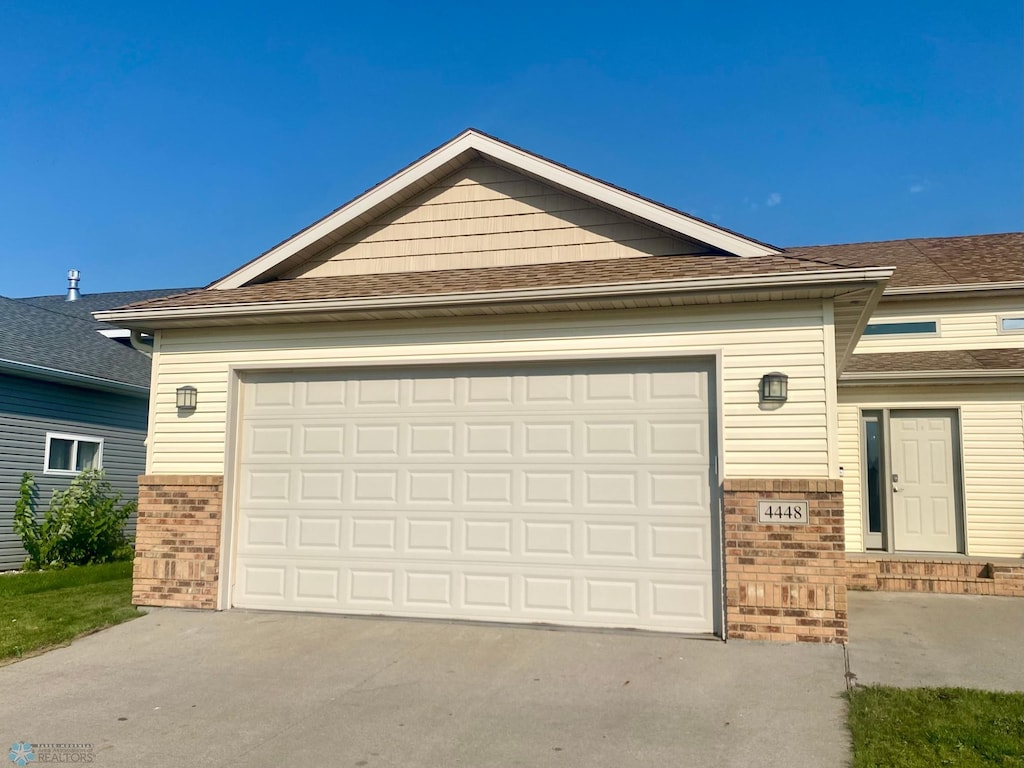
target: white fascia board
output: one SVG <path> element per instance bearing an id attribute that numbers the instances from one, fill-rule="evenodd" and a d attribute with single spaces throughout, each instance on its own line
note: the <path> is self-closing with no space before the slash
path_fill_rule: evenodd
<path id="1" fill-rule="evenodd" d="M 131 331 L 128 329 L 114 328 L 116 329 L 98 329 L 97 332 L 107 338 L 113 339 L 130 338 Z"/>
<path id="2" fill-rule="evenodd" d="M 964 293 L 970 293 L 1011 290 L 1024 289 L 1024 281 L 1008 281 L 1003 282 L 951 285 L 929 286 L 918 287 L 888 288 L 885 292 L 885 296 L 923 296 L 933 294 Z"/>
<path id="3" fill-rule="evenodd" d="M 257 279 L 293 255 L 312 245 L 346 224 L 366 214 L 395 195 L 462 155 L 474 151 L 530 175 L 650 222 L 687 238 L 702 242 L 731 254 L 743 257 L 778 254 L 780 251 L 666 208 L 474 131 L 469 130 L 404 169 L 300 233 L 211 285 L 211 289 L 228 289 L 240 287 Z"/>
<path id="4" fill-rule="evenodd" d="M 893 270 L 886 268 L 830 270 L 733 278 L 713 278 L 625 283 L 591 286 L 564 286 L 533 289 L 378 297 L 237 303 L 228 305 L 159 309 L 116 310 L 96 313 L 96 318 L 102 321 L 130 326 L 140 321 L 147 322 L 253 315 L 276 315 L 303 312 L 398 309 L 461 305 L 498 304 L 552 300 L 580 300 L 618 296 L 704 292 L 716 290 L 733 291 L 755 289 L 874 283 L 886 280 L 891 276 Z"/>
<path id="5" fill-rule="evenodd" d="M 144 398 L 148 397 L 149 388 L 83 374 L 76 373 L 15 361 L 0 359 L 0 371 L 29 378 L 56 382 L 85 388 L 111 392 Z"/>
<path id="6" fill-rule="evenodd" d="M 993 370 L 965 370 L 901 372 L 856 373 L 840 375 L 839 384 L 853 386 L 877 383 L 888 383 L 893 384 L 923 382 L 934 385 L 951 379 L 948 383 L 991 381 L 1013 379 L 1024 379 L 1024 371 L 1017 369 L 997 369 Z"/>

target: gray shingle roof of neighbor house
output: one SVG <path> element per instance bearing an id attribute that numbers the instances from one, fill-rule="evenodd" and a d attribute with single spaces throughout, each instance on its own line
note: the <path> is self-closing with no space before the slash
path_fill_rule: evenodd
<path id="1" fill-rule="evenodd" d="M 210 307 L 267 302 L 410 296 L 538 288 L 610 285 L 649 281 L 786 274 L 840 268 L 896 267 L 889 289 L 937 286 L 961 286 L 1024 281 L 1024 233 L 905 240 L 794 248 L 777 255 L 743 258 L 717 254 L 662 256 L 583 262 L 279 280 L 223 290 L 203 289 L 128 304 L 131 309 L 164 309 Z"/>
<path id="2" fill-rule="evenodd" d="M 868 374 L 911 374 L 925 372 L 950 373 L 960 372 L 993 373 L 1003 371 L 1024 373 L 1024 349 L 978 349 L 974 350 L 946 350 L 859 354 L 855 354 L 850 358 L 843 375 L 846 379 Z"/>
<path id="3" fill-rule="evenodd" d="M 894 266 L 896 270 L 888 285 L 887 292 L 916 288 L 944 286 L 960 286 L 1024 281 L 1024 232 L 936 238 L 927 238 L 834 245 L 788 248 L 785 252 L 792 256 L 814 260 L 827 265 L 860 267 L 869 266 Z"/>
<path id="4" fill-rule="evenodd" d="M 194 288 L 169 288 L 167 289 L 156 289 L 98 293 L 83 293 L 77 300 L 68 302 L 65 294 L 19 298 L 15 300 L 37 307 L 73 317 L 93 323 L 95 327 L 111 329 L 116 326 L 93 319 L 92 313 L 128 304 L 188 292 Z"/>
<path id="5" fill-rule="evenodd" d="M 36 297 L 25 300 L 0 297 L 0 370 L 47 377 L 53 374 L 67 374 L 83 383 L 124 385 L 143 394 L 149 388 L 151 359 L 134 349 L 100 334 L 97 329 L 107 326 L 91 318 L 90 311 L 114 306 L 126 297 L 134 298 L 149 297 L 166 291 L 134 291 L 108 294 L 93 294 L 74 302 L 65 302 L 63 296 Z"/>

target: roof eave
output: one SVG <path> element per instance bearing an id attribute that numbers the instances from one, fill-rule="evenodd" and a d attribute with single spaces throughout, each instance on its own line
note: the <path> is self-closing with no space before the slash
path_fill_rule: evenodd
<path id="1" fill-rule="evenodd" d="M 865 285 L 882 283 L 891 276 L 893 270 L 886 268 L 827 270 L 811 272 L 622 283 L 585 286 L 558 286 L 542 288 L 456 293 L 259 302 L 174 308 L 128 309 L 97 313 L 97 318 L 126 327 L 147 331 L 162 327 L 169 321 L 219 317 L 265 316 L 324 311 L 355 311 L 497 304 L 501 305 L 558 300 L 581 300 L 614 297 L 627 297 L 719 291 L 725 292 L 755 289 Z"/>
<path id="2" fill-rule="evenodd" d="M 1024 290 L 1024 281 L 1006 281 L 998 282 L 925 286 L 891 287 L 887 288 L 884 297 L 897 296 L 909 298 L 918 297 L 926 297 L 938 294 L 965 293 L 974 294 L 994 292 L 1017 291 Z"/>
<path id="3" fill-rule="evenodd" d="M 105 391 L 142 398 L 149 398 L 149 388 L 143 386 L 67 371 L 10 360 L 0 359 L 0 373 L 6 373 L 34 379 L 48 381 L 90 389 Z"/>
<path id="4" fill-rule="evenodd" d="M 696 240 L 735 256 L 744 257 L 779 254 L 782 250 L 771 247 L 658 204 L 476 131 L 467 130 L 432 152 L 416 161 L 309 227 L 209 286 L 219 290 L 241 287 L 261 278 L 294 255 L 312 246 L 339 228 L 364 216 L 372 215 L 391 198 L 415 186 L 437 171 L 468 157 L 481 155 L 554 185 L 633 216 L 686 238 Z"/>
<path id="5" fill-rule="evenodd" d="M 1016 369 L 994 369 L 992 370 L 943 370 L 904 372 L 845 373 L 839 377 L 839 384 L 845 386 L 867 386 L 875 384 L 907 384 L 922 383 L 931 386 L 945 384 L 986 383 L 990 382 L 1011 383 L 1024 380 L 1024 370 Z"/>

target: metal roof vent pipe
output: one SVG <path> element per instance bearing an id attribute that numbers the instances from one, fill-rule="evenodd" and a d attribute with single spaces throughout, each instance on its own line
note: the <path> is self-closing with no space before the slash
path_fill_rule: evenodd
<path id="1" fill-rule="evenodd" d="M 68 280 L 68 288 L 66 297 L 66 301 L 71 302 L 79 300 L 81 296 L 79 288 L 80 276 L 79 270 L 75 269 L 70 269 L 67 274 Z"/>

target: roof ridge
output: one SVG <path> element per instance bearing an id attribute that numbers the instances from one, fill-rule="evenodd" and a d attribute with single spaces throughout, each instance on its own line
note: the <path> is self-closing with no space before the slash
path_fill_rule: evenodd
<path id="1" fill-rule="evenodd" d="M 778 255 L 800 262 L 805 263 L 819 264 L 825 266 L 848 268 L 856 268 L 858 267 L 845 264 L 838 260 L 826 260 L 793 253 L 784 252 Z M 880 264 L 876 266 L 887 266 Z"/>
<path id="2" fill-rule="evenodd" d="M 817 248 L 831 248 L 847 246 L 859 246 L 878 245 L 892 243 L 915 243 L 925 241 L 940 241 L 961 240 L 977 238 L 983 238 L 1002 237 L 1010 235 L 1023 235 L 1024 231 L 1013 230 L 993 233 L 982 233 L 966 235 L 918 237 L 910 238 L 892 238 L 888 239 L 821 244 L 790 246 L 785 246 L 784 251 Z"/>
<path id="3" fill-rule="evenodd" d="M 929 254 L 927 253 L 919 247 L 918 241 L 912 240 L 908 242 L 909 246 L 926 259 L 934 266 L 944 274 L 952 281 L 956 284 L 956 277 L 950 273 L 947 269 Z"/>

